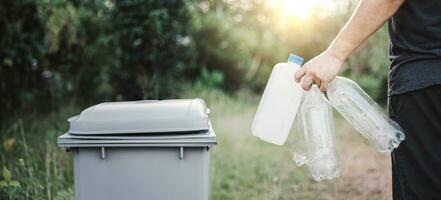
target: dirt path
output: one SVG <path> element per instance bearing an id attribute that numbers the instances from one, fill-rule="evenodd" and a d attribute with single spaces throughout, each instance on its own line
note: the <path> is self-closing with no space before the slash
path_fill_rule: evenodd
<path id="1" fill-rule="evenodd" d="M 305 189 L 312 193 L 315 193 L 314 197 L 310 197 L 298 198 L 301 199 L 319 199 L 342 200 L 350 200 L 354 199 L 361 200 L 368 200 L 391 199 L 391 172 L 390 155 L 380 153 L 366 143 L 366 141 L 353 130 L 347 127 L 343 127 L 345 128 L 337 138 L 337 144 L 340 157 L 340 161 L 342 169 L 342 176 L 333 182 L 322 182 L 317 184 L 316 182 L 310 182 L 303 185 L 298 188 L 297 191 Z"/>
<path id="2" fill-rule="evenodd" d="M 367 144 L 365 140 L 340 117 L 335 117 L 337 140 L 337 148 L 340 158 L 342 173 L 341 177 L 333 181 L 315 182 L 311 177 L 306 167 L 296 167 L 290 158 L 292 154 L 289 142 L 281 147 L 268 144 L 253 137 L 249 131 L 251 120 L 254 115 L 254 109 L 243 109 L 238 111 L 228 106 L 214 108 L 216 115 L 212 116 L 219 143 L 212 152 L 212 165 L 215 169 L 212 191 L 213 199 L 228 199 L 301 200 L 374 200 L 391 199 L 391 180 L 390 157 L 377 151 Z"/>
<path id="3" fill-rule="evenodd" d="M 343 169 L 343 175 L 337 183 L 337 189 L 342 198 L 340 199 L 391 199 L 391 173 L 390 156 L 378 152 L 371 147 L 359 141 L 357 142 L 344 140 L 343 142 L 346 143 L 340 151 L 342 167 Z"/>

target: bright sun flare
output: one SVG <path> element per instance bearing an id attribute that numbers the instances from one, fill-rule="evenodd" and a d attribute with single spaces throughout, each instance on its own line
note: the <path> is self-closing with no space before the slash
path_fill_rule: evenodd
<path id="1" fill-rule="evenodd" d="M 311 16 L 318 8 L 323 8 L 327 6 L 324 4 L 330 3 L 330 0 L 274 0 L 276 1 L 272 1 L 280 8 L 281 14 L 282 16 L 289 17 L 294 17 L 298 18 L 305 19 Z"/>

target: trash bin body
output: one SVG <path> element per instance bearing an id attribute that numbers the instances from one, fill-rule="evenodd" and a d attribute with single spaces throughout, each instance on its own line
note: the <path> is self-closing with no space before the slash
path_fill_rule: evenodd
<path id="1" fill-rule="evenodd" d="M 74 157 L 75 191 L 75 195 L 77 200 L 96 199 L 107 199 L 111 200 L 130 199 L 134 200 L 157 199 L 188 199 L 203 200 L 208 199 L 209 184 L 208 167 L 208 153 L 207 148 L 199 147 L 184 148 L 184 159 L 179 159 L 179 149 L 175 148 L 147 147 L 135 147 L 133 148 L 108 148 L 106 151 L 106 159 L 99 159 L 101 149 L 95 148 L 77 148 L 73 150 Z"/>
<path id="2" fill-rule="evenodd" d="M 206 126 L 198 127 L 194 130 L 189 129 L 181 131 L 175 131 L 163 132 L 171 121 L 163 117 L 163 126 L 155 124 L 155 129 L 162 132 L 146 132 L 150 129 L 135 124 L 139 132 L 125 131 L 131 129 L 118 127 L 119 131 L 125 133 L 118 133 L 110 131 L 100 131 L 99 126 L 93 126 L 93 134 L 87 133 L 87 126 L 81 125 L 81 134 L 75 134 L 75 124 L 71 124 L 70 131 L 58 138 L 58 145 L 72 152 L 73 156 L 75 189 L 75 200 L 118 200 L 122 199 L 139 200 L 151 199 L 156 200 L 180 199 L 197 200 L 205 200 L 209 198 L 209 148 L 216 144 L 216 137 L 208 119 Z M 199 104 L 204 102 L 197 98 L 196 100 L 172 100 L 184 104 Z M 191 109 L 182 109 L 175 112 L 179 114 L 172 115 L 174 122 L 179 121 L 176 117 L 182 112 L 186 112 L 184 116 L 191 115 Z M 89 118 L 93 123 L 108 126 L 100 115 L 100 120 L 96 121 Z M 149 105 L 160 102 L 164 105 L 163 101 L 147 102 L 142 102 Z M 77 119 L 86 119 L 84 111 Z M 118 114 L 117 110 L 105 115 Z M 109 109 L 115 109 L 116 104 L 112 104 Z M 102 109 L 91 109 L 97 112 L 102 112 Z M 127 116 L 122 120 L 130 120 L 131 116 Z M 143 123 L 149 125 L 148 118 Z M 160 119 L 156 116 L 155 123 Z M 145 112 L 149 116 L 153 113 Z M 205 105 L 199 108 L 206 109 Z M 139 115 L 136 117 L 149 117 Z M 198 121 L 199 125 L 204 123 Z"/>

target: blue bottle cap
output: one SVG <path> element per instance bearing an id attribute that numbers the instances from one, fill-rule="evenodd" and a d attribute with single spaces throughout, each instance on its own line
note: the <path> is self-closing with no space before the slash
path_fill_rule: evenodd
<path id="1" fill-rule="evenodd" d="M 288 60 L 288 62 L 294 63 L 300 65 L 302 65 L 304 60 L 302 57 L 292 54 L 290 54 Z"/>

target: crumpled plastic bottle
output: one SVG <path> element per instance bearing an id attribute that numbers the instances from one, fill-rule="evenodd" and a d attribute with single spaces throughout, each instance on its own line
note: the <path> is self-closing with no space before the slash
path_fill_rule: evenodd
<path id="1" fill-rule="evenodd" d="M 359 132 L 380 152 L 390 152 L 399 146 L 400 142 L 404 140 L 405 136 L 400 126 L 395 122 L 388 118 L 379 105 L 374 101 L 353 81 L 349 79 L 341 77 L 337 77 L 330 82 L 327 91 L 327 95 L 330 102 L 335 109 Z"/>
<path id="2" fill-rule="evenodd" d="M 341 173 L 338 161 L 338 157 L 336 151 L 334 121 L 332 115 L 332 109 L 330 104 L 324 95 L 315 84 L 311 88 L 306 94 L 304 98 L 304 102 L 301 108 L 306 145 L 307 145 L 307 165 L 312 176 L 317 182 L 326 179 L 330 180 L 339 177 Z"/>

